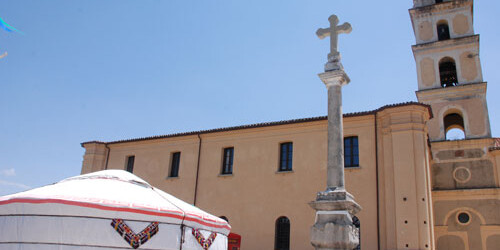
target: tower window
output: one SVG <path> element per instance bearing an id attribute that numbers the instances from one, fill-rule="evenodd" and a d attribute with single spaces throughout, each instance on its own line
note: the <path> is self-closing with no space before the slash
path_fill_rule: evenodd
<path id="1" fill-rule="evenodd" d="M 357 135 L 352 137 L 348 137 L 344 138 L 344 165 L 346 168 L 351 167 L 359 167 L 359 152 L 358 139 Z"/>
<path id="2" fill-rule="evenodd" d="M 234 148 L 232 147 L 228 148 L 224 148 L 223 161 L 222 165 L 222 169 L 221 174 L 232 174 L 233 170 L 233 162 Z"/>
<path id="3" fill-rule="evenodd" d="M 292 171 L 293 148 L 293 143 L 291 142 L 287 142 L 289 143 L 282 143 L 280 146 L 280 162 L 279 171 Z"/>
<path id="4" fill-rule="evenodd" d="M 458 80 L 456 66 L 455 61 L 451 58 L 447 57 L 442 59 L 439 63 L 439 68 L 441 84 L 442 87 L 449 87 L 458 85 Z"/>
<path id="5" fill-rule="evenodd" d="M 172 154 L 172 158 L 170 170 L 169 177 L 178 177 L 179 175 L 180 156 L 181 154 L 180 152 L 176 152 Z"/>
<path id="6" fill-rule="evenodd" d="M 445 21 L 440 21 L 437 26 L 438 39 L 439 41 L 446 40 L 450 39 L 450 35 L 448 23 Z"/>
<path id="7" fill-rule="evenodd" d="M 276 220 L 275 237 L 275 250 L 289 250 L 290 248 L 290 220 L 286 217 L 281 217 Z"/>
<path id="8" fill-rule="evenodd" d="M 436 0 L 435 3 L 442 3 L 444 1 L 442 0 Z"/>

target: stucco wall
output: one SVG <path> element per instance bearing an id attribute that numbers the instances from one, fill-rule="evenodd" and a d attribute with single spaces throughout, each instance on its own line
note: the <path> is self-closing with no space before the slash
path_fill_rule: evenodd
<path id="1" fill-rule="evenodd" d="M 438 41 L 437 30 L 437 24 L 444 22 L 448 24 L 451 38 L 473 35 L 474 33 L 472 22 L 473 21 L 472 14 L 472 3 L 466 3 L 462 1 L 461 3 L 453 4 L 451 3 L 438 6 L 433 6 L 422 9 L 415 9 L 409 10 L 412 18 L 416 41 L 417 44 L 433 42 Z"/>
<path id="2" fill-rule="evenodd" d="M 380 211 L 381 249 L 424 249 L 433 247 L 432 222 L 432 209 L 430 205 L 430 177 L 428 161 L 427 140 L 425 123 L 429 117 L 425 110 L 415 109 L 410 112 L 406 110 L 391 109 L 384 111 L 379 114 L 380 131 L 379 150 L 380 196 Z"/>
<path id="3" fill-rule="evenodd" d="M 433 192 L 436 240 L 437 250 L 446 249 L 456 249 L 449 247 L 460 247 L 458 249 L 482 250 L 497 249 L 499 245 L 495 245 L 500 235 L 500 214 L 498 209 L 500 206 L 500 194 L 499 189 L 469 189 L 467 190 L 460 190 L 438 191 Z M 469 217 L 468 223 L 461 223 L 457 217 L 462 213 L 466 213 Z"/>
<path id="4" fill-rule="evenodd" d="M 457 73 L 458 83 L 461 84 L 475 83 L 482 82 L 483 78 L 480 64 L 479 53 L 479 42 L 478 37 L 468 37 L 461 41 L 455 41 L 451 40 L 440 42 L 444 44 L 442 46 L 434 44 L 419 46 L 413 48 L 417 68 L 418 86 L 419 90 L 423 90 L 437 88 L 441 88 L 441 82 L 439 72 L 439 62 L 444 58 L 451 58 L 455 62 Z"/>
<path id="5" fill-rule="evenodd" d="M 500 195 L 497 157 L 500 151 L 491 151 L 490 149 L 494 144 L 494 140 L 490 138 L 483 139 L 436 142 L 431 143 L 433 158 L 432 162 L 433 176 L 433 195 L 434 217 L 437 249 L 449 249 L 454 246 L 460 249 L 494 249 L 499 246 L 492 246 L 500 235 Z M 467 213 L 470 217 L 470 222 L 462 223 L 457 219 L 460 213 Z"/>
<path id="6" fill-rule="evenodd" d="M 326 186 L 326 120 L 316 122 L 231 131 L 201 135 L 202 144 L 201 149 L 199 177 L 196 206 L 201 208 L 218 216 L 226 216 L 233 228 L 233 232 L 242 234 L 243 249 L 272 249 L 274 245 L 275 222 L 278 217 L 285 216 L 291 220 L 291 241 L 292 249 L 312 249 L 309 242 L 309 229 L 314 223 L 314 211 L 307 203 L 315 199 L 316 192 L 324 190 Z M 154 185 L 190 203 L 194 203 L 194 192 L 199 141 L 196 136 L 170 138 L 159 140 L 112 144 L 109 158 L 108 169 L 125 169 L 126 156 L 135 155 L 134 173 Z M 365 249 L 377 249 L 377 224 L 374 136 L 374 120 L 372 115 L 345 119 L 345 136 L 358 136 L 360 148 L 360 168 L 346 170 L 346 185 L 363 209 L 358 215 L 362 226 L 362 241 Z M 293 142 L 293 172 L 278 172 L 279 156 L 279 145 L 284 142 Z M 222 157 L 224 147 L 234 147 L 233 175 L 221 175 Z M 179 178 L 167 178 L 171 152 L 181 152 Z"/>
<path id="7" fill-rule="evenodd" d="M 150 184 L 175 195 L 177 197 L 189 203 L 193 204 L 198 150 L 198 140 L 197 136 L 186 136 L 152 141 L 142 141 L 131 143 L 122 143 L 109 145 L 111 150 L 109 156 L 108 169 L 126 169 L 125 165 L 127 156 L 134 155 L 135 160 L 133 173 L 149 182 Z M 179 171 L 179 177 L 172 178 L 168 177 L 172 153 L 181 151 L 181 157 Z"/>
<path id="8" fill-rule="evenodd" d="M 418 101 L 431 105 L 434 116 L 427 125 L 429 133 L 429 137 L 431 141 L 441 141 L 446 139 L 444 123 L 444 117 L 449 114 L 456 113 L 463 117 L 464 125 L 464 132 L 467 139 L 491 137 L 491 133 L 489 119 L 488 110 L 486 100 L 486 83 L 471 84 L 460 86 L 436 89 L 421 91 L 417 92 Z"/>
<path id="9" fill-rule="evenodd" d="M 226 216 L 233 227 L 232 231 L 242 235 L 242 249 L 272 249 L 274 245 L 275 223 L 280 216 L 289 217 L 291 224 L 291 249 L 311 249 L 309 231 L 314 222 L 314 211 L 307 203 L 315 199 L 316 192 L 326 189 L 327 124 L 325 120 L 311 122 L 201 134 L 201 149 L 196 206 L 218 216 Z M 429 114 L 427 108 L 419 105 L 390 108 L 384 114 L 391 114 L 391 118 L 378 121 L 396 131 L 384 130 L 384 134 L 392 136 L 391 146 L 396 150 L 389 159 L 397 168 L 379 184 L 387 198 L 379 201 L 393 210 L 379 214 L 381 220 L 398 220 L 399 228 L 378 231 L 376 152 L 375 137 L 375 115 L 369 114 L 344 118 L 344 136 L 358 136 L 360 167 L 346 169 L 346 188 L 363 208 L 357 216 L 361 222 L 361 240 L 363 249 L 378 249 L 378 236 L 385 239 L 398 237 L 398 241 L 418 245 L 423 239 L 429 245 L 430 231 L 422 230 L 423 220 L 430 224 L 429 211 L 430 204 L 426 188 L 427 147 L 424 126 Z M 110 149 L 108 169 L 125 169 L 126 156 L 135 155 L 134 173 L 152 184 L 190 203 L 194 203 L 194 199 L 199 140 L 197 135 L 109 144 Z M 293 172 L 278 172 L 279 156 L 279 145 L 283 142 L 293 142 Z M 222 156 L 224 147 L 234 147 L 233 174 L 221 176 Z M 181 152 L 179 178 L 167 178 L 170 159 L 172 152 Z M 382 182 L 398 183 L 398 194 Z M 396 219 L 396 215 L 411 221 L 408 225 L 401 225 L 405 220 Z M 416 235 L 415 239 L 408 240 L 402 235 Z M 379 158 L 387 151 L 379 150 Z M 402 201 L 402 193 L 407 197 L 407 201 Z M 385 157 L 381 162 L 389 162 Z M 425 197 L 423 202 L 420 196 Z"/>

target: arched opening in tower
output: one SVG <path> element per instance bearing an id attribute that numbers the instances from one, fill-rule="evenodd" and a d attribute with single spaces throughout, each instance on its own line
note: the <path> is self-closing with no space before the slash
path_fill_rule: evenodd
<path id="1" fill-rule="evenodd" d="M 445 136 L 446 140 L 460 140 L 465 139 L 465 134 L 464 123 L 463 119 L 461 115 L 456 113 L 452 113 L 445 116 L 444 119 Z"/>
<path id="2" fill-rule="evenodd" d="M 450 35 L 448 23 L 446 21 L 442 20 L 443 21 L 439 21 L 437 25 L 437 29 L 438 39 L 439 41 L 446 40 L 450 39 Z"/>
<path id="3" fill-rule="evenodd" d="M 449 87 L 458 85 L 458 80 L 456 66 L 455 62 L 452 58 L 448 57 L 444 57 L 439 63 L 439 67 L 441 86 L 444 87 Z"/>

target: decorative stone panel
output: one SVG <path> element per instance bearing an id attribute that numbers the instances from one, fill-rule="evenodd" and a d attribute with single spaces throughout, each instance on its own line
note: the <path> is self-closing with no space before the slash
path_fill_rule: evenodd
<path id="1" fill-rule="evenodd" d="M 425 57 L 427 58 L 423 58 L 420 62 L 420 65 L 422 82 L 425 87 L 430 87 L 434 85 L 436 77 L 436 72 L 433 59 L 429 57 Z"/>
<path id="2" fill-rule="evenodd" d="M 435 156 L 439 161 L 448 160 L 474 158 L 480 158 L 485 155 L 485 152 L 481 149 L 461 149 L 459 150 L 446 150 L 438 152 Z"/>
<path id="3" fill-rule="evenodd" d="M 432 186 L 433 190 L 448 190 L 457 189 L 480 188 L 491 188 L 495 187 L 495 182 L 493 164 L 490 160 L 477 160 L 475 161 L 441 163 L 435 163 L 432 167 Z"/>
<path id="4" fill-rule="evenodd" d="M 467 16 L 466 16 L 463 14 L 457 14 L 453 19 L 453 29 L 454 33 L 458 35 L 462 35 L 466 34 L 469 30 L 469 24 Z"/>
<path id="5" fill-rule="evenodd" d="M 477 77 L 478 75 L 478 71 L 475 58 L 479 55 L 476 55 L 478 54 L 471 51 L 465 51 L 467 52 L 463 52 L 460 56 L 461 72 L 462 77 L 466 82 L 470 82 L 474 81 Z"/>
<path id="6" fill-rule="evenodd" d="M 432 39 L 434 34 L 433 29 L 432 23 L 428 21 L 424 21 L 420 23 L 418 29 L 419 27 L 419 38 L 423 41 L 428 41 Z"/>

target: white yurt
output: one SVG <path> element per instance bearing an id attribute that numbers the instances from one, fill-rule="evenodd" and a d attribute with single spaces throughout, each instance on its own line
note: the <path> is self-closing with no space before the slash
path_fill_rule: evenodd
<path id="1" fill-rule="evenodd" d="M 44 250 L 49 249 L 71 250 L 76 249 L 134 249 L 203 250 L 227 250 L 227 236 L 230 231 L 230 225 L 224 220 L 209 214 L 154 187 L 131 173 L 121 170 L 105 170 L 99 172 L 68 178 L 54 184 L 15 194 L 0 197 L 0 249 Z"/>

